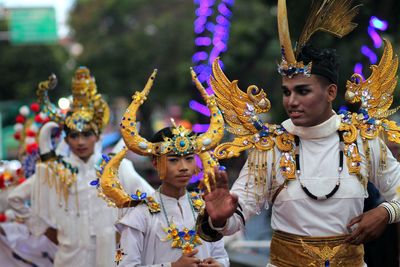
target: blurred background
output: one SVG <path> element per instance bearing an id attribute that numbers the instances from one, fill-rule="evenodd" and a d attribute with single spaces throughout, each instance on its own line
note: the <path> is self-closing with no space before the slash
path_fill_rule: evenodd
<path id="1" fill-rule="evenodd" d="M 183 122 L 197 132 L 206 131 L 209 118 L 204 104 L 191 81 L 189 68 L 193 67 L 206 88 L 210 71 L 210 64 L 215 57 L 220 56 L 226 75 L 232 80 L 238 79 L 242 90 L 253 84 L 265 89 L 272 103 L 272 110 L 265 119 L 272 123 L 279 123 L 286 117 L 281 106 L 280 76 L 276 73 L 276 66 L 280 59 L 280 50 L 277 32 L 275 0 L 98 0 L 0 0 L 0 159 L 12 159 L 17 157 L 18 143 L 14 138 L 16 118 L 20 113 L 20 107 L 37 101 L 36 92 L 37 85 L 52 73 L 57 74 L 58 86 L 50 94 L 51 100 L 61 108 L 68 109 L 68 99 L 71 93 L 71 77 L 78 66 L 87 66 L 96 79 L 98 90 L 107 99 L 112 111 L 111 124 L 105 132 L 105 146 L 112 146 L 119 138 L 118 128 L 119 122 L 135 91 L 142 90 L 153 69 L 159 70 L 153 89 L 141 110 L 141 134 L 148 137 L 161 128 L 170 125 L 169 117 Z M 383 0 L 379 1 L 365 0 L 356 19 L 358 26 L 352 33 L 340 40 L 320 32 L 311 38 L 315 46 L 336 48 L 341 57 L 340 90 L 335 106 L 336 111 L 344 103 L 343 98 L 346 80 L 355 72 L 362 73 L 366 78 L 370 74 L 368 65 L 377 63 L 383 50 L 381 46 L 382 37 L 392 41 L 395 52 L 399 53 L 400 35 L 400 2 L 395 0 Z M 290 29 L 293 45 L 300 34 L 306 19 L 311 1 L 287 0 Z M 146 159 L 130 155 L 138 172 L 155 184 Z M 224 162 L 233 181 L 244 162 L 244 156 Z M 265 241 L 249 248 L 257 255 L 268 246 Z M 257 235 L 266 236 L 258 233 L 249 233 L 250 239 L 258 239 Z M 265 256 L 253 266 L 264 266 Z M 400 99 L 396 90 L 394 105 L 398 105 Z"/>

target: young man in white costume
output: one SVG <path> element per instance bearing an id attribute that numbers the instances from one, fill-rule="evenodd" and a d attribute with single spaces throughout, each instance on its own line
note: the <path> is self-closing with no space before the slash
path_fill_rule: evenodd
<path id="1" fill-rule="evenodd" d="M 156 192 L 149 194 L 138 192 L 133 195 L 126 194 L 123 188 L 118 186 L 117 174 L 115 170 L 126 153 L 126 149 L 117 154 L 105 167 L 101 179 L 102 192 L 118 207 L 135 207 L 127 210 L 126 214 L 118 221 L 117 226 L 121 234 L 119 257 L 119 266 L 171 266 L 175 267 L 204 266 L 216 267 L 229 266 L 229 260 L 222 240 L 214 243 L 201 241 L 194 228 L 197 215 L 204 207 L 204 203 L 200 195 L 195 192 L 187 192 L 186 187 L 197 168 L 195 158 L 195 154 L 199 156 L 202 161 L 204 171 L 211 170 L 217 163 L 210 157 L 209 150 L 216 146 L 222 137 L 224 123 L 221 114 L 216 105 L 214 96 L 209 96 L 192 71 L 192 78 L 207 104 L 212 115 L 209 129 L 204 133 L 198 136 L 193 135 L 190 130 L 186 129 L 181 125 L 165 128 L 160 130 L 150 142 L 140 136 L 137 126 L 136 117 L 137 110 L 144 101 L 151 88 L 156 74 L 155 69 L 142 92 L 135 92 L 132 102 L 121 120 L 121 133 L 128 148 L 138 154 L 152 157 L 153 164 L 163 184 Z M 205 175 L 204 179 L 207 181 L 213 176 Z"/>
<path id="2" fill-rule="evenodd" d="M 54 87 L 56 81 L 54 76 L 39 85 L 39 94 L 50 115 L 54 127 L 62 127 L 65 132 L 65 142 L 68 146 L 69 152 L 67 156 L 59 157 L 53 150 L 41 151 L 41 163 L 38 164 L 36 173 L 37 177 L 33 191 L 33 210 L 34 222 L 30 226 L 30 230 L 37 235 L 44 234 L 60 246 L 54 260 L 54 266 L 102 266 L 106 267 L 113 266 L 116 246 L 116 230 L 114 224 L 117 219 L 117 209 L 108 206 L 104 200 L 98 197 L 98 191 L 90 184 L 96 177 L 96 166 L 102 159 L 100 136 L 102 130 L 108 122 L 109 116 L 108 106 L 97 92 L 96 85 L 87 68 L 81 67 L 76 71 L 72 86 L 73 101 L 72 108 L 65 118 L 60 117 L 53 111 L 47 95 L 47 90 Z"/>
<path id="3" fill-rule="evenodd" d="M 201 242 L 194 230 L 197 214 L 204 204 L 200 196 L 194 192 L 189 192 L 185 189 L 197 167 L 193 151 L 188 151 L 184 154 L 169 153 L 165 156 L 165 175 L 162 179 L 162 183 L 158 191 L 150 195 L 159 205 L 158 211 L 151 210 L 148 205 L 141 205 L 129 210 L 127 214 L 118 222 L 117 226 L 121 233 L 121 245 L 124 255 L 119 266 L 170 266 L 174 267 L 205 266 L 216 267 L 229 266 L 229 260 L 222 240 L 215 242 Z M 151 142 L 156 143 L 162 143 L 165 138 L 175 138 L 171 128 L 164 128 L 155 135 Z M 152 163 L 156 169 L 160 169 L 160 162 L 155 156 Z M 182 234 L 181 240 L 177 237 Z"/>
<path id="4" fill-rule="evenodd" d="M 391 94 L 396 84 L 397 58 L 393 57 L 390 43 L 385 42 L 386 47 L 381 61 L 368 80 L 364 81 L 360 76 L 353 76 L 359 81 L 348 81 L 346 96 L 349 101 L 361 100 L 361 107 L 358 113 L 353 114 L 345 110 L 338 116 L 332 109 L 332 101 L 336 98 L 338 74 L 337 56 L 332 49 L 315 49 L 306 44 L 307 38 L 298 44 L 295 56 L 292 50 L 288 33 L 285 1 L 278 0 L 278 20 L 283 59 L 277 70 L 282 75 L 283 105 L 289 117 L 281 126 L 262 124 L 256 132 L 263 139 L 263 149 L 253 150 L 234 185 L 229 192 L 227 174 L 221 170 L 218 174 L 217 184 L 212 186 L 212 192 L 205 196 L 207 214 L 198 218 L 198 229 L 201 236 L 207 240 L 218 240 L 223 235 L 230 235 L 242 228 L 247 218 L 256 214 L 268 201 L 272 206 L 271 226 L 274 231 L 270 251 L 270 266 L 365 266 L 363 243 L 380 235 L 387 224 L 400 221 L 400 201 L 396 192 L 400 185 L 400 166 L 381 139 L 377 137 L 379 132 L 387 131 L 389 140 L 398 142 L 399 131 L 383 116 L 391 104 L 391 99 L 379 98 L 380 94 Z M 387 202 L 363 214 L 364 197 L 367 197 L 366 184 L 368 180 L 375 184 Z M 336 11 L 329 10 L 328 15 L 322 6 L 314 6 L 311 10 L 318 10 L 323 18 L 329 17 L 334 23 L 351 21 L 347 15 L 355 16 L 354 8 L 340 14 L 340 20 L 335 20 Z M 217 92 L 223 83 L 219 81 L 218 69 L 214 67 L 213 89 Z M 336 29 L 350 31 L 354 26 L 339 25 Z M 228 151 L 234 152 L 236 148 L 230 144 Z M 388 124 L 386 129 L 381 127 L 382 123 Z M 323 7 L 336 6 L 330 3 Z M 217 146 L 216 157 L 220 154 Z M 318 17 L 312 21 L 321 21 Z M 254 125 L 260 122 L 255 120 Z"/>

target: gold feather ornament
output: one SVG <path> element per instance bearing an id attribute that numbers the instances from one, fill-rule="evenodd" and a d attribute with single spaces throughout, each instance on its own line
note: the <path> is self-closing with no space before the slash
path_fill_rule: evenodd
<path id="1" fill-rule="evenodd" d="M 389 141 L 400 143 L 400 127 L 393 121 L 386 118 L 395 113 L 400 107 L 390 108 L 393 101 L 393 93 L 396 87 L 398 78 L 397 76 L 398 62 L 398 56 L 394 55 L 391 43 L 384 38 L 384 51 L 381 59 L 378 65 L 371 65 L 372 73 L 365 81 L 361 75 L 356 73 L 352 75 L 350 80 L 347 81 L 346 88 L 345 99 L 350 103 L 361 103 L 360 111 L 352 118 L 352 123 L 360 129 L 361 136 L 367 139 L 371 139 L 375 138 L 381 133 L 385 133 Z"/>
<path id="2" fill-rule="evenodd" d="M 312 62 L 306 65 L 304 65 L 302 61 L 298 62 L 297 58 L 305 44 L 306 44 L 313 34 L 319 31 L 323 31 L 333 35 L 336 37 L 341 38 L 353 30 L 358 25 L 352 22 L 353 18 L 357 15 L 360 5 L 352 7 L 352 0 L 313 0 L 312 5 L 310 9 L 310 13 L 304 26 L 294 52 L 292 46 L 289 29 L 286 4 L 286 0 L 278 0 L 278 12 L 277 16 L 278 22 L 278 30 L 281 47 L 282 60 L 278 67 L 278 72 L 282 75 L 290 78 L 298 74 L 302 74 L 309 77 L 312 72 Z"/>

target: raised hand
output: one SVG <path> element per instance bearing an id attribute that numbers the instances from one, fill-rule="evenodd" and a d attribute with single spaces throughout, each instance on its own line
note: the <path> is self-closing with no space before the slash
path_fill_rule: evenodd
<path id="1" fill-rule="evenodd" d="M 174 267 L 198 267 L 201 261 L 201 260 L 195 257 L 195 256 L 198 252 L 198 249 L 194 249 L 194 250 L 188 253 L 184 253 L 177 261 L 172 263 L 171 266 Z"/>
<path id="2" fill-rule="evenodd" d="M 219 168 L 215 167 L 215 176 L 216 183 L 211 178 L 210 181 L 211 191 L 205 193 L 204 198 L 207 212 L 211 219 L 214 226 L 216 227 L 220 227 L 224 226 L 228 218 L 233 215 L 238 205 L 238 198 L 235 194 L 231 194 L 229 190 L 228 179 L 227 173 L 225 172 L 224 168 Z"/>

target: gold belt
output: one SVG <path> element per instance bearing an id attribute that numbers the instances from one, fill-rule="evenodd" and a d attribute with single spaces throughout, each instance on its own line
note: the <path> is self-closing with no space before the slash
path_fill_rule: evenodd
<path id="1" fill-rule="evenodd" d="M 272 238 L 270 250 L 270 258 L 271 264 L 280 267 L 293 267 L 297 266 L 302 267 L 306 266 L 323 267 L 353 267 L 364 266 L 364 250 L 363 245 L 352 245 L 344 242 L 348 235 L 335 236 L 331 237 L 312 237 L 300 236 L 278 231 L 274 231 Z"/>

